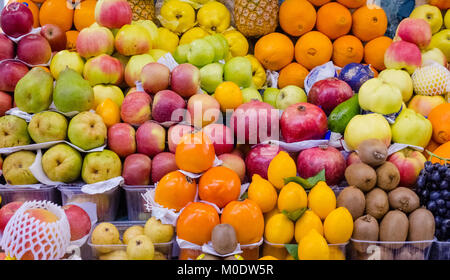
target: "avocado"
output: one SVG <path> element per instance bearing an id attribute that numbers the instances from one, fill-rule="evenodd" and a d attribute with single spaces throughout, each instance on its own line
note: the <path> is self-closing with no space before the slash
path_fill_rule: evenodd
<path id="1" fill-rule="evenodd" d="M 360 114 L 360 107 L 358 101 L 358 96 L 356 93 L 354 96 L 342 103 L 337 106 L 330 114 L 328 118 L 328 125 L 329 129 L 333 132 L 344 133 L 345 129 L 347 125 L 354 116 Z"/>

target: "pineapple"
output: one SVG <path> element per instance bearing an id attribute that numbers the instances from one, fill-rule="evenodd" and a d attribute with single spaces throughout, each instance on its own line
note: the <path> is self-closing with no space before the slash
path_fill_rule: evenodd
<path id="1" fill-rule="evenodd" d="M 155 18 L 155 8 L 154 1 L 152 0 L 127 0 L 131 7 L 133 14 L 133 21 L 142 20 L 152 20 L 152 22 Z"/>
<path id="2" fill-rule="evenodd" d="M 275 31 L 278 23 L 278 12 L 279 8 L 278 4 L 278 0 L 236 0 L 234 6 L 234 19 L 236 27 L 245 37 L 259 37 Z"/>

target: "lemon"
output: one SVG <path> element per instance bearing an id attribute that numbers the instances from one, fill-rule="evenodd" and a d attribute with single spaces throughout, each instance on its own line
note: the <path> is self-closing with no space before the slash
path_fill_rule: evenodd
<path id="1" fill-rule="evenodd" d="M 308 210 L 296 221 L 295 226 L 295 239 L 297 243 L 299 243 L 301 239 L 309 233 L 312 229 L 316 230 L 319 234 L 323 235 L 323 227 L 321 219 L 314 212 L 310 210 Z"/>
<path id="2" fill-rule="evenodd" d="M 214 98 L 220 103 L 221 111 L 225 112 L 230 109 L 235 109 L 243 103 L 243 99 L 242 92 L 238 85 L 230 81 L 226 81 L 218 85 L 216 89 L 214 94 Z"/>
<path id="3" fill-rule="evenodd" d="M 298 254 L 299 260 L 329 260 L 330 251 L 327 243 L 324 237 L 315 230 L 313 229 L 303 238 L 300 241 L 298 245 Z"/>
<path id="4" fill-rule="evenodd" d="M 275 207 L 274 209 L 266 213 L 264 213 L 264 219 L 266 224 L 267 222 L 270 218 L 276 214 L 282 213 L 278 210 L 279 209 Z"/>
<path id="5" fill-rule="evenodd" d="M 200 39 L 208 35 L 208 34 L 203 28 L 199 27 L 193 27 L 184 33 L 181 37 L 179 43 L 179 45 L 188 44 L 197 39 Z"/>
<path id="6" fill-rule="evenodd" d="M 268 175 L 268 179 L 276 188 L 281 189 L 284 185 L 284 178 L 296 176 L 297 170 L 295 162 L 286 151 L 282 151 L 276 155 L 271 161 L 269 165 L 267 173 Z"/>
<path id="7" fill-rule="evenodd" d="M 229 11 L 226 6 L 219 2 L 215 1 L 211 1 L 203 5 L 198 11 L 197 16 L 197 20 L 200 26 L 206 30 L 210 33 L 220 33 L 226 30 L 230 25 L 231 19 L 231 15 Z"/>
<path id="8" fill-rule="evenodd" d="M 317 185 L 312 188 L 308 196 L 308 207 L 313 211 L 323 220 L 328 216 L 328 214 L 336 208 L 336 197 L 332 189 L 324 182 L 320 181 Z"/>
<path id="9" fill-rule="evenodd" d="M 293 256 L 289 254 L 288 254 L 286 258 L 284 259 L 287 260 L 295 260 Z"/>
<path id="10" fill-rule="evenodd" d="M 189 4 L 183 1 L 177 0 L 168 0 L 170 1 L 165 1 L 161 8 L 160 13 L 157 17 L 162 25 L 164 27 L 175 33 L 179 34 L 183 33 L 195 25 L 195 11 L 193 7 Z"/>
<path id="11" fill-rule="evenodd" d="M 271 243 L 278 244 L 287 244 L 293 239 L 294 235 L 294 223 L 288 218 L 284 214 L 276 214 L 266 221 L 264 236 L 266 240 Z"/>
<path id="12" fill-rule="evenodd" d="M 252 178 L 252 181 L 249 186 L 248 191 L 248 198 L 253 201 L 257 203 L 263 213 L 268 212 L 275 208 L 277 201 L 277 193 L 275 189 L 270 182 L 266 180 L 256 173 Z"/>
<path id="13" fill-rule="evenodd" d="M 353 219 L 350 213 L 347 208 L 343 207 L 339 207 L 331 212 L 326 218 L 324 222 L 324 234 L 326 238 L 330 244 L 338 244 L 345 243 L 351 238 L 353 231 Z"/>
<path id="14" fill-rule="evenodd" d="M 272 256 L 265 256 L 258 259 L 259 260 L 280 260 Z"/>
<path id="15" fill-rule="evenodd" d="M 249 44 L 246 38 L 243 34 L 236 30 L 230 30 L 223 33 L 222 33 L 228 42 L 230 49 L 231 54 L 233 57 L 238 56 L 244 56 L 248 54 Z"/>
<path id="16" fill-rule="evenodd" d="M 306 207 L 307 207 L 307 195 L 305 190 L 298 183 L 291 182 L 284 186 L 281 190 L 278 197 L 278 209 L 281 211 L 286 210 L 284 211 L 290 212 Z"/>
<path id="17" fill-rule="evenodd" d="M 152 47 L 155 49 L 160 49 L 173 53 L 178 45 L 179 41 L 179 37 L 173 32 L 166 28 L 162 27 L 158 28 L 158 38 L 154 46 Z"/>
<path id="18" fill-rule="evenodd" d="M 259 89 L 263 87 L 266 81 L 266 75 L 264 67 L 261 64 L 253 55 L 246 55 L 245 57 L 249 59 L 251 63 L 252 67 L 253 78 L 252 79 L 253 84 L 256 89 Z"/>
<path id="19" fill-rule="evenodd" d="M 342 251 L 338 246 L 329 246 L 329 259 L 332 260 L 346 260 L 345 255 Z"/>

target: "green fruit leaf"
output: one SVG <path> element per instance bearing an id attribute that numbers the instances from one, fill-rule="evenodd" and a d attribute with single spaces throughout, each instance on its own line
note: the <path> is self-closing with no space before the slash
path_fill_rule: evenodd
<path id="1" fill-rule="evenodd" d="M 242 201 L 248 198 L 248 192 L 244 192 L 239 199 L 240 200 Z"/>
<path id="2" fill-rule="evenodd" d="M 291 182 L 294 182 L 301 185 L 305 190 L 309 190 L 313 188 L 317 183 L 321 181 L 325 181 L 325 169 L 322 169 L 319 173 L 312 177 L 305 179 L 298 176 L 294 177 L 290 177 L 284 178 L 285 185 Z"/>
<path id="3" fill-rule="evenodd" d="M 292 221 L 295 222 L 304 214 L 307 209 L 305 206 L 304 208 L 302 208 L 289 212 L 285 210 L 282 211 L 282 213 Z"/>
<path id="4" fill-rule="evenodd" d="M 284 245 L 289 254 L 296 260 L 298 260 L 298 244 L 286 244 Z"/>

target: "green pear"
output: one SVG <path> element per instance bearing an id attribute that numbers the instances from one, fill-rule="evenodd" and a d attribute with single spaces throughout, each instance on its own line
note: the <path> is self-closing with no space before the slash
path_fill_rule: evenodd
<path id="1" fill-rule="evenodd" d="M 27 130 L 27 123 L 24 119 L 11 115 L 6 115 L 1 117 L 0 118 L 0 148 L 1 148 L 26 145 L 30 144 L 31 140 Z"/>
<path id="2" fill-rule="evenodd" d="M 267 88 L 263 93 L 263 102 L 267 103 L 271 105 L 275 108 L 277 107 L 276 104 L 277 98 L 280 91 L 279 89 L 275 88 Z"/>
<path id="3" fill-rule="evenodd" d="M 185 45 L 180 45 L 178 46 L 173 54 L 173 56 L 175 60 L 178 64 L 182 64 L 187 62 L 187 54 L 189 50 L 190 46 L 189 44 L 183 44 Z"/>
<path id="4" fill-rule="evenodd" d="M 16 86 L 14 93 L 14 99 L 16 103 L 18 108 L 23 111 L 29 113 L 37 113 L 47 109 L 50 105 L 52 101 L 53 83 L 53 79 L 51 74 L 41 68 L 37 67 L 32 69 L 24 76 L 19 81 Z"/>
<path id="5" fill-rule="evenodd" d="M 258 90 L 252 87 L 242 89 L 243 103 L 245 103 L 249 102 L 253 100 L 257 100 L 263 102 L 262 96 L 261 95 Z"/>
<path id="6" fill-rule="evenodd" d="M 67 68 L 61 72 L 56 82 L 55 88 L 53 94 L 53 100 L 55 105 L 57 109 L 63 112 L 67 112 L 78 111 L 80 112 L 89 110 L 93 108 L 94 102 L 94 94 L 93 90 L 88 81 L 84 80 L 81 75 L 77 72 L 69 68 Z"/>
<path id="7" fill-rule="evenodd" d="M 217 86 L 223 82 L 223 64 L 219 63 L 213 63 L 204 66 L 200 70 L 201 88 L 205 90 L 209 93 L 213 93 L 217 87 Z"/>
<path id="8" fill-rule="evenodd" d="M 5 158 L 3 165 L 3 175 L 7 183 L 11 185 L 23 185 L 34 184 L 38 183 L 37 179 L 33 175 L 29 169 L 30 166 L 34 163 L 36 155 L 30 151 L 20 151 L 11 154 Z"/>
<path id="9" fill-rule="evenodd" d="M 42 157 L 42 166 L 45 173 L 49 179 L 54 181 L 68 183 L 72 182 L 79 178 L 81 173 L 82 159 L 81 154 L 76 150 L 70 146 L 66 144 L 59 144 L 52 147 L 45 152 Z"/>
<path id="10" fill-rule="evenodd" d="M 53 141 L 63 140 L 66 138 L 67 132 L 68 123 L 66 118 L 61 114 L 56 112 L 50 111 L 45 111 L 33 115 L 28 125 L 28 132 L 31 138 L 37 143 L 41 143 Z"/>
<path id="11" fill-rule="evenodd" d="M 221 41 L 218 37 L 210 35 L 207 36 L 203 38 L 203 39 L 209 42 L 214 49 L 215 55 L 213 62 L 217 62 L 222 59 L 223 59 L 225 54 L 226 54 L 225 50 Z"/>
<path id="12" fill-rule="evenodd" d="M 84 157 L 81 174 L 83 181 L 89 184 L 107 180 L 121 175 L 122 167 L 121 161 L 118 155 L 112 151 L 106 149 L 100 152 L 93 152 L 89 153 Z"/>
<path id="13" fill-rule="evenodd" d="M 71 143 L 85 150 L 90 150 L 102 146 L 105 142 L 107 134 L 107 128 L 103 121 L 101 116 L 93 112 L 86 111 L 78 114 L 74 117 L 71 120 L 68 127 L 68 137 Z"/>
<path id="14" fill-rule="evenodd" d="M 221 43 L 223 47 L 223 57 L 220 59 L 225 59 L 227 56 L 229 52 L 229 46 L 228 42 L 225 37 L 221 33 L 217 33 L 211 36 L 218 38 Z"/>
<path id="15" fill-rule="evenodd" d="M 193 41 L 189 44 L 189 50 L 187 54 L 187 59 L 189 63 L 194 65 L 198 67 L 202 67 L 213 62 L 214 62 L 215 54 L 215 50 L 213 46 L 206 40 L 203 38 L 199 39 L 197 39 Z"/>
<path id="16" fill-rule="evenodd" d="M 224 70 L 224 77 L 226 81 L 231 81 L 235 83 L 242 88 L 249 88 L 252 84 L 252 66 L 250 60 L 244 57 L 234 57 L 225 63 Z"/>

